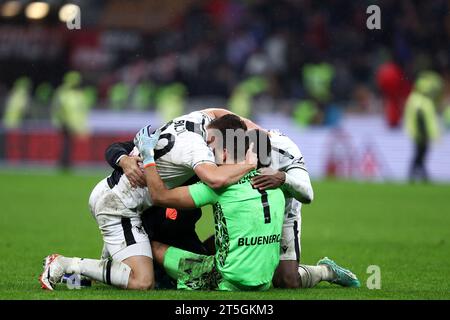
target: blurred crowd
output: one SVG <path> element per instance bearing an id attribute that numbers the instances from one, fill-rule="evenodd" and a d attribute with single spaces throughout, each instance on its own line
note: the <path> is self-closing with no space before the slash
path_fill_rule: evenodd
<path id="1" fill-rule="evenodd" d="M 169 119 L 183 112 L 186 100 L 195 97 L 219 97 L 225 100 L 228 108 L 248 118 L 259 112 L 257 100 L 272 101 L 272 111 L 282 111 L 292 116 L 300 126 L 337 124 L 343 112 L 377 113 L 384 114 L 389 127 L 397 127 L 402 119 L 407 98 L 415 88 L 423 72 L 432 72 L 437 92 L 433 91 L 435 114 L 442 115 L 450 126 L 450 2 L 446 0 L 423 1 L 393 0 L 375 1 L 381 7 L 381 30 L 368 30 L 366 9 L 374 1 L 250 0 L 212 0 L 208 1 L 195 1 L 167 27 L 151 36 L 151 49 L 144 49 L 123 59 L 118 67 L 103 73 L 68 73 L 61 76 L 59 83 L 45 82 L 33 83 L 33 79 L 21 78 L 8 88 L 3 110 L 4 125 L 13 127 L 27 116 L 36 118 L 50 116 L 57 122 L 57 104 L 64 89 L 77 87 L 78 95 L 69 95 L 63 102 L 79 99 L 82 111 L 94 108 L 150 110 L 156 109 Z M 7 120 L 8 108 L 14 110 Z M 32 110 L 25 111 L 31 104 Z"/>

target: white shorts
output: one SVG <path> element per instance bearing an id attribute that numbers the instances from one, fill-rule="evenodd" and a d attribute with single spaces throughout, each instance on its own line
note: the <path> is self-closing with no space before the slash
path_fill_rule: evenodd
<path id="1" fill-rule="evenodd" d="M 283 224 L 282 234 L 280 248 L 280 260 L 299 261 L 300 263 L 301 249 L 301 214 L 299 209 L 294 216 L 290 216 L 289 211 L 285 218 Z"/>
<path id="2" fill-rule="evenodd" d="M 122 261 L 133 256 L 146 256 L 152 258 L 152 254 L 150 241 L 142 225 L 140 215 L 127 208 L 113 192 L 108 185 L 106 178 L 96 185 L 89 198 L 89 205 L 91 213 L 96 220 L 103 237 L 104 244 L 102 256 L 102 259 L 111 258 L 118 261 Z"/>

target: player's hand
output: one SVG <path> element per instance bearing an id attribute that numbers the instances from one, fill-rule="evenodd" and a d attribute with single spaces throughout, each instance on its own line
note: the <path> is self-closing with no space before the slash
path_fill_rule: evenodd
<path id="1" fill-rule="evenodd" d="M 154 134 L 150 134 L 150 125 L 141 129 L 136 135 L 134 139 L 134 144 L 138 149 L 143 159 L 144 168 L 155 164 L 154 155 L 154 149 L 159 140 L 160 132 L 159 128 Z"/>
<path id="2" fill-rule="evenodd" d="M 140 187 L 145 187 L 146 183 L 145 176 L 143 171 L 139 164 L 144 160 L 140 157 L 136 156 L 125 156 L 120 159 L 118 164 L 123 170 L 124 173 L 133 188 Z"/>
<path id="3" fill-rule="evenodd" d="M 273 189 L 277 188 L 284 184 L 286 178 L 285 173 L 280 171 L 274 170 L 270 168 L 263 168 L 259 170 L 260 175 L 256 176 L 252 178 L 252 183 L 253 187 L 260 190 Z"/>
<path id="4" fill-rule="evenodd" d="M 249 149 L 247 150 L 245 164 L 249 164 L 253 166 L 255 168 L 257 168 L 258 161 L 257 154 L 253 151 L 254 143 L 252 143 L 254 142 L 250 143 Z"/>

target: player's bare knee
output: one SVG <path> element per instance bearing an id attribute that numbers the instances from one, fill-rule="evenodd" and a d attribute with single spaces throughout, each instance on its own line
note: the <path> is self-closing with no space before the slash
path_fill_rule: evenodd
<path id="1" fill-rule="evenodd" d="M 153 279 L 150 275 L 146 276 L 140 275 L 142 276 L 138 276 L 131 274 L 128 286 L 128 289 L 135 290 L 150 290 L 154 288 L 154 281 Z"/>
<path id="2" fill-rule="evenodd" d="M 140 279 L 136 284 L 136 290 L 150 290 L 154 288 L 154 283 L 152 280 L 148 279 Z"/>
<path id="3" fill-rule="evenodd" d="M 300 287 L 300 279 L 298 273 L 289 272 L 291 273 L 287 273 L 279 274 L 276 278 L 276 280 L 274 277 L 274 286 L 280 288 L 291 289 Z"/>
<path id="4" fill-rule="evenodd" d="M 272 283 L 275 288 L 280 288 L 281 286 L 281 285 L 280 281 L 278 277 L 274 276 L 272 280 Z"/>
<path id="5" fill-rule="evenodd" d="M 300 280 L 298 275 L 294 276 L 288 276 L 282 279 L 282 288 L 292 289 L 301 287 L 300 286 Z"/>
<path id="6" fill-rule="evenodd" d="M 298 272 L 298 261 L 294 260 L 281 260 L 275 272 L 273 279 L 273 283 L 274 287 L 279 288 L 299 288 L 301 283 Z"/>

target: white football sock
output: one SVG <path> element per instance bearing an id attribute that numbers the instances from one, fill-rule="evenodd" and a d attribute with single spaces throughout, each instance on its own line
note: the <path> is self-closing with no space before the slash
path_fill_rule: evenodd
<path id="1" fill-rule="evenodd" d="M 322 281 L 330 281 L 334 280 L 336 276 L 331 269 L 324 265 L 313 266 L 305 265 L 299 265 L 298 271 L 300 279 L 301 287 L 304 288 L 311 288 L 315 286 Z"/>
<path id="2" fill-rule="evenodd" d="M 59 261 L 64 267 L 67 273 L 74 273 L 79 274 L 100 282 L 126 289 L 128 285 L 129 277 L 131 272 L 131 268 L 127 264 L 113 260 L 105 260 L 87 259 L 73 258 L 59 257 Z"/>

